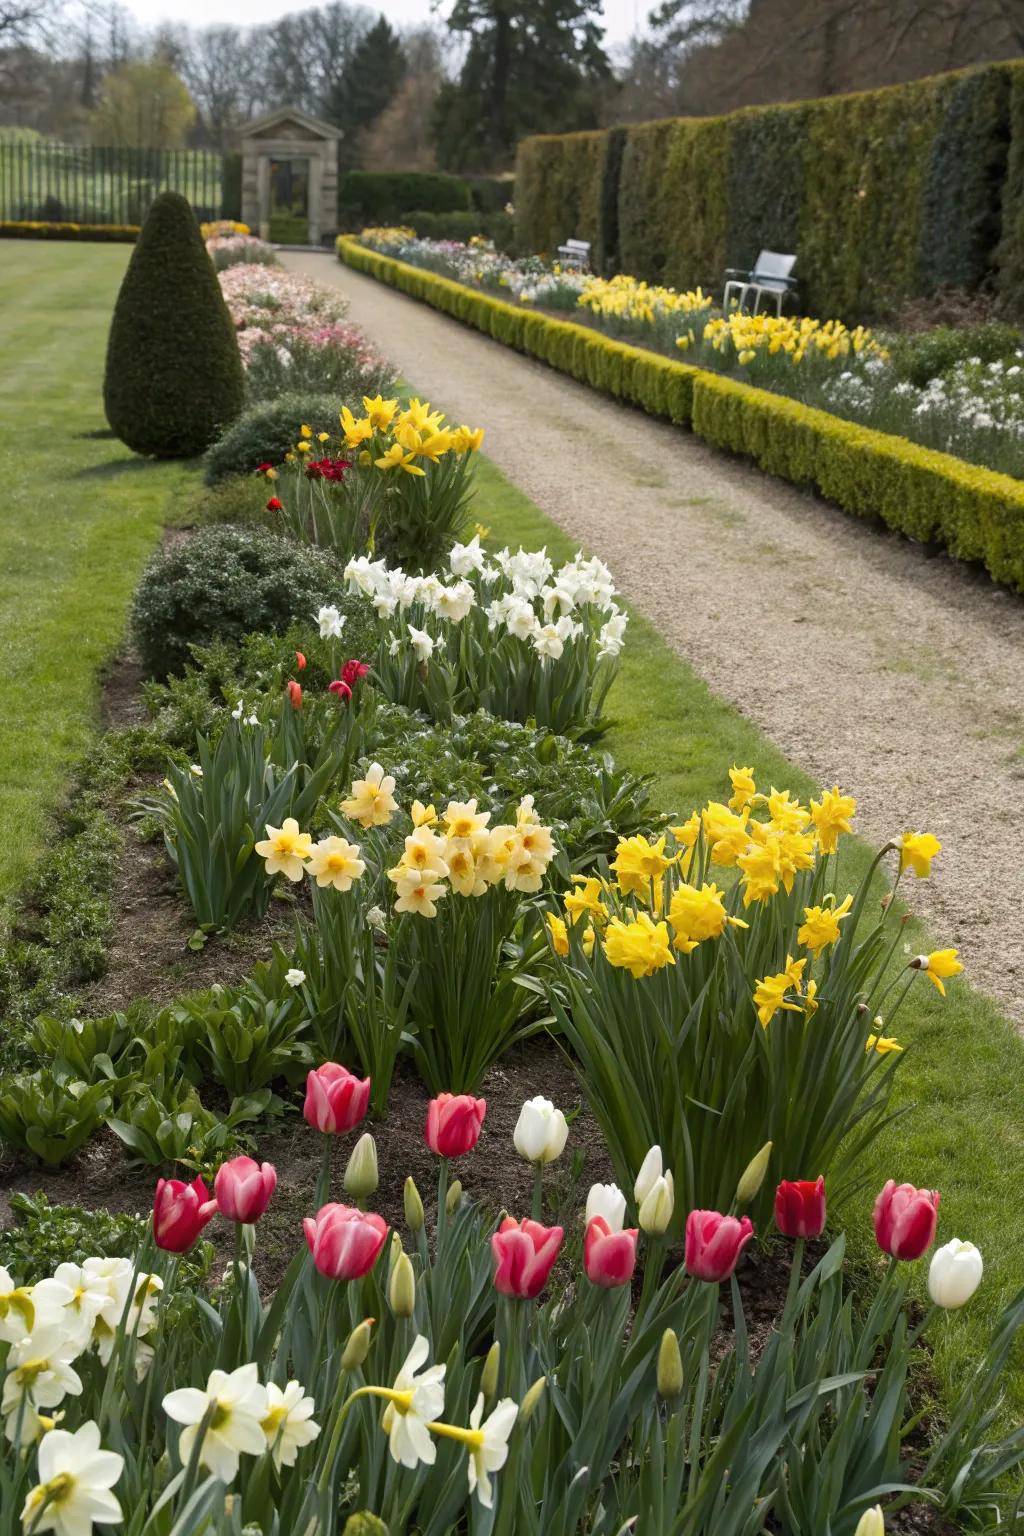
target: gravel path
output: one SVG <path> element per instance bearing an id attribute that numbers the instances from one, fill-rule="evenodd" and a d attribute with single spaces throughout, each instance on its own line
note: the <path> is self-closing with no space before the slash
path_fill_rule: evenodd
<path id="1" fill-rule="evenodd" d="M 286 265 L 347 292 L 353 316 L 420 391 L 456 418 L 486 427 L 485 452 L 566 532 L 608 563 L 620 588 L 707 681 L 822 784 L 837 782 L 858 799 L 857 830 L 877 843 L 906 829 L 934 831 L 944 846 L 931 878 L 910 893 L 939 943 L 959 945 L 972 983 L 999 999 L 1009 1016 L 1024 1024 L 1018 968 L 1024 939 L 1019 812 L 1024 776 L 1024 601 L 961 566 L 857 521 L 822 501 L 715 452 L 684 432 L 632 411 L 323 256 L 288 255 Z"/>

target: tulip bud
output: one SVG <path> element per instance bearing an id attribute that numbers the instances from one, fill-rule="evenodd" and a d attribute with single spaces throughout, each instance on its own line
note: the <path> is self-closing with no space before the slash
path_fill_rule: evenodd
<path id="1" fill-rule="evenodd" d="M 487 1405 L 497 1396 L 501 1351 L 501 1345 L 496 1339 L 492 1344 L 485 1359 L 481 1376 L 480 1387 Z"/>
<path id="2" fill-rule="evenodd" d="M 357 1199 L 367 1198 L 377 1190 L 379 1182 L 377 1151 L 373 1136 L 368 1131 L 358 1139 L 349 1158 L 344 1174 L 343 1183 L 345 1190 Z"/>
<path id="3" fill-rule="evenodd" d="M 659 1349 L 657 1364 L 657 1392 L 662 1398 L 667 1399 L 678 1396 L 682 1391 L 684 1383 L 682 1359 L 677 1336 L 673 1329 L 667 1328 L 663 1333 Z"/>
<path id="4" fill-rule="evenodd" d="M 880 1506 L 876 1505 L 868 1510 L 862 1515 L 854 1532 L 854 1536 L 884 1536 L 885 1527 L 883 1514 Z"/>
<path id="5" fill-rule="evenodd" d="M 589 1190 L 585 1213 L 585 1220 L 588 1225 L 597 1216 L 602 1216 L 607 1223 L 610 1230 L 614 1232 L 622 1231 L 626 1206 L 625 1196 L 615 1184 L 593 1184 Z"/>
<path id="6" fill-rule="evenodd" d="M 408 1176 L 405 1182 L 404 1191 L 404 1212 L 406 1225 L 412 1234 L 416 1234 L 424 1227 L 424 1209 L 422 1200 L 412 1176 Z"/>
<path id="7" fill-rule="evenodd" d="M 667 1230 L 674 1210 L 674 1186 L 672 1172 L 668 1170 L 665 1174 L 656 1179 L 641 1202 L 639 1212 L 639 1226 L 647 1235 L 660 1236 Z"/>
<path id="8" fill-rule="evenodd" d="M 521 1157 L 536 1165 L 544 1165 L 557 1159 L 564 1149 L 568 1135 L 568 1126 L 564 1115 L 549 1099 L 539 1096 L 524 1102 L 513 1133 L 514 1147 Z"/>
<path id="9" fill-rule="evenodd" d="M 519 1416 L 519 1424 L 525 1425 L 536 1409 L 546 1389 L 546 1377 L 540 1376 L 527 1391 L 520 1405 Z"/>
<path id="10" fill-rule="evenodd" d="M 392 1312 L 396 1317 L 411 1318 L 415 1312 L 416 1289 L 415 1274 L 409 1257 L 403 1250 L 399 1253 L 393 1267 L 388 1288 L 388 1299 Z"/>
<path id="11" fill-rule="evenodd" d="M 456 1179 L 452 1183 L 447 1192 L 445 1204 L 446 1213 L 449 1218 L 453 1217 L 457 1211 L 462 1197 L 463 1189 L 461 1181 Z"/>
<path id="12" fill-rule="evenodd" d="M 374 1319 L 366 1319 L 349 1334 L 342 1356 L 341 1365 L 343 1370 L 352 1371 L 362 1366 L 368 1356 Z"/>
<path id="13" fill-rule="evenodd" d="M 946 1310 L 954 1310 L 964 1305 L 973 1295 L 981 1283 L 983 1272 L 983 1263 L 981 1253 L 974 1244 L 954 1239 L 935 1251 L 929 1268 L 928 1281 L 929 1294 L 934 1304 Z"/>
<path id="14" fill-rule="evenodd" d="M 663 1174 L 663 1160 L 660 1146 L 655 1145 L 648 1151 L 637 1176 L 634 1188 L 634 1196 L 638 1206 L 642 1204 L 656 1182 Z"/>
<path id="15" fill-rule="evenodd" d="M 736 1203 L 740 1205 L 749 1204 L 760 1191 L 766 1175 L 774 1143 L 768 1141 L 755 1155 L 748 1164 L 738 1182 L 735 1195 Z"/>
<path id="16" fill-rule="evenodd" d="M 346 1522 L 342 1536 L 388 1536 L 388 1528 L 379 1517 L 369 1512 L 359 1512 L 349 1517 Z"/>
<path id="17" fill-rule="evenodd" d="M 388 1269 L 389 1282 L 399 1255 L 404 1251 L 400 1234 L 396 1230 L 392 1230 L 389 1252 Z"/>

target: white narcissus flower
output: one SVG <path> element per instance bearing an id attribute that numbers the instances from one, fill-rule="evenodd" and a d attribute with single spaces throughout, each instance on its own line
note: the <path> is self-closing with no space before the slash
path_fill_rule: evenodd
<path id="1" fill-rule="evenodd" d="M 953 1239 L 935 1251 L 930 1262 L 928 1278 L 929 1295 L 934 1304 L 946 1310 L 954 1310 L 964 1305 L 973 1295 L 981 1283 L 983 1272 L 982 1254 L 974 1244 Z"/>
<path id="2" fill-rule="evenodd" d="M 8 1418 L 7 1438 L 14 1439 L 17 1412 L 23 1399 L 36 1408 L 56 1407 L 66 1395 L 79 1396 L 82 1391 L 82 1382 L 71 1363 L 80 1352 L 74 1340 L 68 1337 L 58 1324 L 43 1328 L 11 1345 L 6 1360 L 6 1376 L 0 1401 L 0 1413 Z"/>
<path id="3" fill-rule="evenodd" d="M 383 1417 L 383 1427 L 389 1435 L 390 1453 L 397 1463 L 411 1469 L 420 1464 L 433 1465 L 436 1458 L 436 1449 L 427 1425 L 443 1413 L 445 1364 L 435 1365 L 423 1370 L 429 1354 L 429 1343 L 425 1336 L 419 1334 L 395 1379 Z"/>
<path id="4" fill-rule="evenodd" d="M 564 1149 L 568 1135 L 568 1126 L 563 1112 L 555 1107 L 549 1099 L 538 1096 L 523 1103 L 513 1134 L 514 1145 L 520 1156 L 534 1164 L 546 1164 L 558 1158 Z"/>
<path id="5" fill-rule="evenodd" d="M 16 1285 L 9 1271 L 0 1265 L 0 1341 L 15 1343 L 32 1332 L 37 1323 L 37 1304 L 33 1297 L 34 1287 Z M 65 1301 L 61 1300 L 49 1309 L 53 1315 L 45 1321 L 55 1322 Z"/>
<path id="6" fill-rule="evenodd" d="M 481 549 L 479 535 L 475 535 L 468 544 L 455 543 L 449 555 L 449 569 L 454 576 L 463 578 L 483 569 L 487 559 Z"/>
<path id="7" fill-rule="evenodd" d="M 418 661 L 425 663 L 429 661 L 432 656 L 434 648 L 434 642 L 432 638 L 427 632 L 409 624 L 407 628 L 414 652 Z"/>
<path id="8" fill-rule="evenodd" d="M 292 967 L 288 969 L 285 974 L 284 980 L 289 987 L 296 988 L 302 985 L 306 979 L 306 973 L 299 968 Z"/>
<path id="9" fill-rule="evenodd" d="M 294 1466 L 300 1449 L 309 1444 L 319 1436 L 321 1428 L 313 1419 L 315 1403 L 313 1398 L 305 1395 L 302 1385 L 297 1380 L 290 1380 L 283 1390 L 273 1382 L 267 1385 L 267 1414 L 261 1424 L 276 1469 Z"/>
<path id="10" fill-rule="evenodd" d="M 116 1327 L 119 1317 L 117 1299 L 104 1279 L 88 1273 L 84 1267 L 67 1262 L 59 1265 L 51 1278 L 40 1281 L 33 1287 L 32 1298 L 39 1323 L 57 1322 L 69 1339 L 73 1339 L 81 1350 L 86 1349 L 91 1341 L 95 1322 L 101 1316 L 109 1327 Z"/>
<path id="11" fill-rule="evenodd" d="M 434 1424 L 430 1426 L 436 1433 L 466 1445 L 469 1454 L 467 1467 L 469 1491 L 471 1495 L 476 1492 L 481 1504 L 488 1509 L 493 1508 L 493 1495 L 490 1474 L 498 1471 L 505 1465 L 508 1455 L 508 1441 L 520 1409 L 512 1398 L 499 1400 L 486 1420 L 482 1421 L 485 1397 L 480 1393 L 470 1415 L 469 1429 L 443 1424 Z"/>
<path id="12" fill-rule="evenodd" d="M 587 1225 L 597 1216 L 603 1217 L 611 1232 L 617 1233 L 623 1230 L 626 1208 L 626 1198 L 616 1184 L 610 1184 L 593 1184 L 589 1190 L 585 1213 L 585 1221 Z"/>
<path id="13" fill-rule="evenodd" d="M 557 660 L 563 655 L 564 643 L 555 625 L 550 623 L 539 628 L 533 638 L 533 645 L 537 654 L 543 658 Z"/>
<path id="14" fill-rule="evenodd" d="M 22 1512 L 22 1521 L 26 1530 L 34 1533 L 52 1531 L 59 1536 L 89 1536 L 94 1523 L 108 1525 L 121 1523 L 123 1517 L 121 1506 L 111 1490 L 121 1476 L 125 1460 L 119 1454 L 101 1449 L 99 1428 L 94 1421 L 87 1421 L 73 1434 L 61 1429 L 50 1430 L 42 1437 L 38 1452 L 39 1484 L 28 1493 Z"/>
<path id="15" fill-rule="evenodd" d="M 169 1417 L 184 1426 L 179 1441 L 179 1456 L 183 1466 L 188 1463 L 202 1421 L 211 1406 L 216 1411 L 205 1432 L 199 1458 L 201 1464 L 227 1484 L 237 1473 L 241 1453 L 260 1455 L 267 1447 L 262 1425 L 268 1414 L 268 1391 L 259 1383 L 257 1365 L 251 1362 L 229 1373 L 218 1369 L 210 1373 L 205 1391 L 197 1388 L 184 1388 L 173 1391 L 163 1398 L 162 1406 Z"/>
<path id="16" fill-rule="evenodd" d="M 644 1200 L 664 1171 L 662 1152 L 659 1144 L 651 1147 L 644 1160 L 635 1182 L 634 1191 L 634 1196 L 638 1205 L 642 1204 Z"/>
<path id="17" fill-rule="evenodd" d="M 317 619 L 321 638 L 339 638 L 346 622 L 345 616 L 340 614 L 336 606 L 330 605 L 319 608 Z"/>

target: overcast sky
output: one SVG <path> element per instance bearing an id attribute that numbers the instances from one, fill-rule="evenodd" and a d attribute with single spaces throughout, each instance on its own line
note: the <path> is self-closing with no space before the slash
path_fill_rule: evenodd
<path id="1" fill-rule="evenodd" d="M 235 0 L 126 0 L 126 7 L 145 27 L 167 20 L 200 26 L 226 22 L 257 24 L 270 21 L 287 12 L 309 8 L 315 0 L 248 0 L 244 7 Z M 654 0 L 602 0 L 608 43 L 621 43 L 630 36 L 652 7 Z M 429 20 L 437 11 L 432 9 L 431 0 L 389 0 L 383 5 L 366 0 L 368 9 L 381 10 L 398 26 Z"/>

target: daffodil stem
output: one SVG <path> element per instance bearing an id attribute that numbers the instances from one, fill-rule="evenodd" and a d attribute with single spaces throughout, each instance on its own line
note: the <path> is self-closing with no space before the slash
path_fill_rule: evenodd
<path id="1" fill-rule="evenodd" d="M 375 1396 L 391 1401 L 400 1396 L 390 1389 L 372 1385 L 366 1385 L 356 1389 L 342 1402 L 337 1406 L 330 1440 L 317 1484 L 318 1491 L 321 1496 L 327 1491 L 331 1473 L 335 1466 L 342 1428 L 349 1411 L 356 1401 L 367 1396 Z M 345 1373 L 343 1372 L 339 1385 L 338 1396 L 340 1398 Z"/>
<path id="2" fill-rule="evenodd" d="M 184 1509 L 195 1488 L 202 1450 L 206 1435 L 217 1409 L 217 1402 L 210 1402 L 198 1426 L 196 1435 L 185 1471 L 179 1501 L 179 1508 Z"/>

